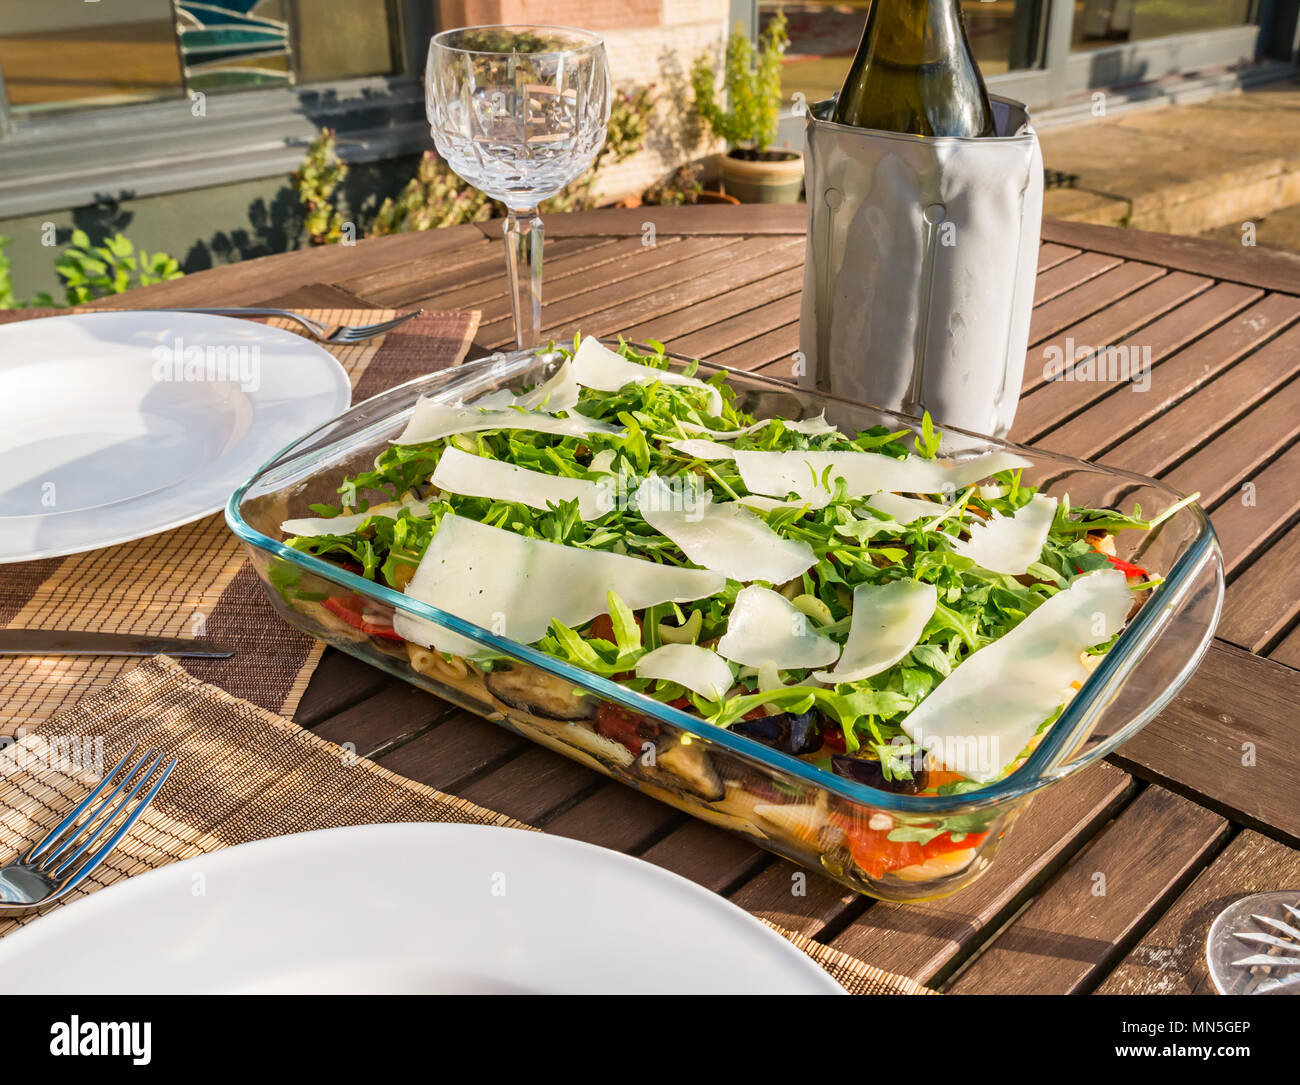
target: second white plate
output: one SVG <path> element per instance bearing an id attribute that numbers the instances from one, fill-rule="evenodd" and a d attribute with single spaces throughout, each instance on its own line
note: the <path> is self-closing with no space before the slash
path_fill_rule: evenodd
<path id="1" fill-rule="evenodd" d="M 0 325 L 0 563 L 54 557 L 129 541 L 196 520 L 221 509 L 236 485 L 287 443 L 347 409 L 352 394 L 346 372 L 328 351 L 296 334 L 244 320 L 199 314 L 124 311 L 60 316 Z"/>
<path id="2" fill-rule="evenodd" d="M 0 940 L 0 993 L 844 993 L 820 967 L 778 934 L 720 896 L 650 863 L 582 842 L 531 831 L 449 824 L 390 824 L 340 828 L 264 840 L 178 862 L 120 883 L 53 912 Z"/>

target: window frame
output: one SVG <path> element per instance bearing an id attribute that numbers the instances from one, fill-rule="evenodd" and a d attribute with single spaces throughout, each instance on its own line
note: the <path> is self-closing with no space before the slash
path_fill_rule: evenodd
<path id="1" fill-rule="evenodd" d="M 404 74 L 206 94 L 206 116 L 196 120 L 190 96 L 16 118 L 9 104 L 0 67 L 0 154 L 7 168 L 0 176 L 0 219 L 57 211 L 91 204 L 265 178 L 284 173 L 297 164 L 308 141 L 323 124 L 335 128 L 352 161 L 363 162 L 421 151 L 430 145 L 423 103 L 423 70 L 428 41 L 437 28 L 436 3 L 432 0 L 397 0 Z"/>

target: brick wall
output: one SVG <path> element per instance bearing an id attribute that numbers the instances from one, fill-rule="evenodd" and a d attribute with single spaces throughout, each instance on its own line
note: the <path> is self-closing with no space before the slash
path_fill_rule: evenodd
<path id="1" fill-rule="evenodd" d="M 597 188 L 598 198 L 609 201 L 637 194 L 685 162 L 724 148 L 699 131 L 690 108 L 689 71 L 696 57 L 706 51 L 720 52 L 728 28 L 729 0 L 439 0 L 440 22 L 443 27 L 497 23 L 543 23 L 576 26 L 603 34 L 614 87 L 625 88 L 655 84 L 657 104 L 645 150 L 604 171 Z"/>
<path id="2" fill-rule="evenodd" d="M 599 31 L 633 27 L 648 27 L 660 25 L 664 20 L 664 0 L 443 0 L 439 7 L 442 15 L 441 25 L 447 27 L 482 24 L 544 24 L 570 26 Z"/>
<path id="3" fill-rule="evenodd" d="M 623 162 L 605 169 L 596 191 L 601 199 L 614 200 L 639 193 L 683 163 L 725 148 L 700 128 L 691 107 L 692 95 L 689 86 L 689 72 L 698 54 L 720 50 L 726 30 L 726 2 L 714 5 L 700 3 L 699 8 L 721 7 L 715 18 L 688 21 L 646 30 L 609 31 L 605 35 L 613 84 L 619 87 L 652 84 L 656 85 L 656 110 L 645 149 Z"/>

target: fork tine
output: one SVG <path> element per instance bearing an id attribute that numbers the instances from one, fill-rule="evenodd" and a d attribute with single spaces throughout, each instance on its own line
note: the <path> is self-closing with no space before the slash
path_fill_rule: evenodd
<path id="1" fill-rule="evenodd" d="M 81 814 L 113 780 L 118 773 L 139 748 L 138 742 L 102 780 L 100 784 L 62 821 L 56 826 L 23 857 L 23 863 L 30 863 L 55 842 L 62 833 L 78 819 Z"/>
<path id="2" fill-rule="evenodd" d="M 389 330 L 421 315 L 423 311 L 422 309 L 407 313 L 402 315 L 380 323 L 380 327 Z"/>
<path id="3" fill-rule="evenodd" d="M 361 341 L 378 336 L 387 332 L 389 328 L 381 324 L 339 328 L 331 338 L 335 342 L 348 343 Z"/>
<path id="4" fill-rule="evenodd" d="M 85 821 L 73 827 L 73 830 L 57 849 L 43 858 L 39 864 L 40 869 L 47 869 L 68 849 L 75 846 L 94 825 L 104 811 L 110 808 L 119 794 L 136 778 L 142 768 L 155 753 L 150 748 L 140 760 L 129 769 L 113 791 L 95 807 Z M 102 822 L 93 832 L 97 836 L 107 822 Z"/>
<path id="5" fill-rule="evenodd" d="M 131 829 L 152 801 L 166 781 L 177 764 L 177 759 L 173 758 L 148 792 L 129 814 L 123 823 L 101 847 L 85 861 L 79 869 L 69 877 L 63 888 L 64 892 L 74 887 L 91 874 Z M 161 758 L 161 753 L 150 769 L 151 776 Z M 132 793 L 133 797 L 149 776 L 146 776 Z"/>
<path id="6" fill-rule="evenodd" d="M 61 876 L 86 852 L 90 849 L 122 812 L 128 808 L 138 793 L 149 781 L 163 756 L 160 751 L 131 791 L 78 848 L 78 849 L 52 872 L 52 876 L 56 878 Z M 110 838 L 107 845 L 110 849 L 130 826 L 138 812 L 132 812 L 123 826 L 116 830 Z"/>
<path id="7" fill-rule="evenodd" d="M 406 322 L 415 318 L 423 313 L 423 309 L 418 309 L 390 319 L 368 326 L 367 330 L 373 333 L 383 330 L 389 330 Z"/>
<path id="8" fill-rule="evenodd" d="M 351 326 L 344 326 L 336 330 L 335 334 L 331 338 L 337 342 L 354 342 L 374 337 L 383 334 L 421 314 L 424 310 L 417 310 L 395 318 L 369 325 Z"/>

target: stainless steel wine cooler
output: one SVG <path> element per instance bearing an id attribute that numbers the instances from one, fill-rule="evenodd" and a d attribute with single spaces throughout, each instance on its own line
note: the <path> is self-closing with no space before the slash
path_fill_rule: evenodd
<path id="1" fill-rule="evenodd" d="M 925 137 L 845 126 L 828 120 L 830 101 L 813 106 L 806 125 L 806 189 L 810 215 L 796 372 L 802 385 L 915 416 L 926 410 L 941 423 L 1001 437 L 1011 428 L 1023 377 L 1033 297 L 1043 197 L 1043 167 L 1038 143 L 1023 103 L 992 97 L 997 136 L 985 138 Z"/>

